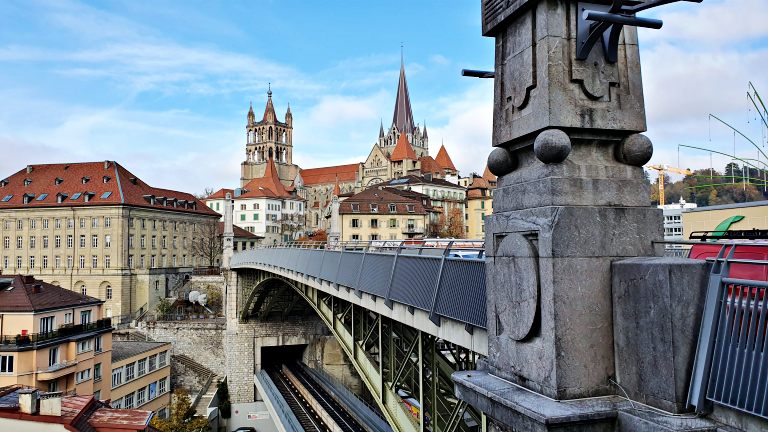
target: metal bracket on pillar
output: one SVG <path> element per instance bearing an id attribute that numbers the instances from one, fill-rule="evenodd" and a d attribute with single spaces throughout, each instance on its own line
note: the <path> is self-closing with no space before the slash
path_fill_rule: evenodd
<path id="1" fill-rule="evenodd" d="M 332 283 L 333 287 L 338 291 L 339 290 L 339 286 L 338 282 L 341 265 L 343 261 L 344 245 L 343 247 L 343 243 L 340 247 L 341 250 L 338 264 L 337 268 L 336 275 L 333 282 Z"/>
<path id="2" fill-rule="evenodd" d="M 362 298 L 362 292 L 359 287 L 360 287 L 360 281 L 368 249 L 366 248 L 363 253 L 363 259 L 362 259 L 358 273 L 357 280 L 354 288 L 355 292 L 355 294 L 358 298 Z"/>
<path id="3" fill-rule="evenodd" d="M 606 61 L 610 63 L 616 63 L 618 58 L 618 46 L 622 28 L 626 25 L 631 26 L 658 29 L 662 27 L 664 21 L 656 19 L 637 17 L 636 13 L 650 8 L 680 1 L 685 1 L 699 3 L 703 0 L 647 0 L 638 2 L 638 0 L 613 0 L 611 4 L 607 5 L 584 2 L 579 2 L 576 16 L 577 26 L 576 48 L 577 46 L 576 60 L 586 60 L 596 43 L 601 39 Z"/>

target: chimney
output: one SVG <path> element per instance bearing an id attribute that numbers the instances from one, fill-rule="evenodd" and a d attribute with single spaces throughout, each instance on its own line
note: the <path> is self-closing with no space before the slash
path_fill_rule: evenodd
<path id="1" fill-rule="evenodd" d="M 21 412 L 25 414 L 36 415 L 38 414 L 39 408 L 38 389 L 29 389 L 25 388 L 18 391 L 19 399 L 19 408 Z"/>
<path id="2" fill-rule="evenodd" d="M 31 173 L 33 169 L 32 165 L 27 165 L 26 170 L 27 173 Z"/>
<path id="3" fill-rule="evenodd" d="M 42 284 L 38 283 L 33 284 L 33 288 L 32 292 L 36 294 L 40 293 L 42 290 Z"/>
<path id="4" fill-rule="evenodd" d="M 40 395 L 40 401 L 39 405 L 40 415 L 57 416 L 61 417 L 62 392 L 51 392 L 49 393 L 44 393 Z"/>
<path id="5" fill-rule="evenodd" d="M 110 161 L 106 160 L 104 162 L 104 169 L 108 169 L 109 167 L 109 162 Z"/>

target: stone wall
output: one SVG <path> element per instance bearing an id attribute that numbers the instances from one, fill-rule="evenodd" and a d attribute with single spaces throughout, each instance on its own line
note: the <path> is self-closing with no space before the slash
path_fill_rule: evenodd
<path id="1" fill-rule="evenodd" d="M 209 320 L 189 321 L 153 322 L 140 323 L 139 330 L 153 340 L 167 342 L 171 342 L 173 354 L 183 354 L 188 356 L 220 376 L 226 376 L 224 340 L 226 324 L 223 320 Z"/>

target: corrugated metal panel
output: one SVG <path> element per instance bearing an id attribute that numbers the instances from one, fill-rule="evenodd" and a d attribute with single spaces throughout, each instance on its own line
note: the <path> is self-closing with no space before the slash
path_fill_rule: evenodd
<path id="1" fill-rule="evenodd" d="M 485 268 L 484 261 L 447 258 L 444 266 L 435 307 L 435 312 L 440 315 L 478 326 L 486 326 L 486 301 Z"/>
<path id="2" fill-rule="evenodd" d="M 362 252 L 357 252 L 345 251 L 342 255 L 337 282 L 338 284 L 346 286 L 353 289 L 357 289 L 357 282 L 359 271 L 363 261 L 364 253 Z"/>
<path id="3" fill-rule="evenodd" d="M 385 297 L 387 292 L 394 259 L 394 255 L 390 254 L 381 254 L 369 253 L 366 258 L 360 277 L 360 284 L 359 289 L 366 293 L 373 294 L 380 297 Z"/>
<path id="4" fill-rule="evenodd" d="M 440 258 L 435 257 L 401 256 L 398 259 L 397 267 L 393 278 L 390 299 L 397 302 L 425 310 L 429 311 L 434 292 L 435 284 L 439 275 L 440 265 Z"/>

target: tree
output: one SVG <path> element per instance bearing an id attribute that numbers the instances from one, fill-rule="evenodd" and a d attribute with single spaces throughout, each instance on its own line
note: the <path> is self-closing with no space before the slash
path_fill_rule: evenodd
<path id="1" fill-rule="evenodd" d="M 207 419 L 202 417 L 196 417 L 194 409 L 192 409 L 189 395 L 182 389 L 176 389 L 173 393 L 169 417 L 166 419 L 161 419 L 154 417 L 149 424 L 161 432 L 191 432 L 208 431 L 210 430 Z"/>
<path id="2" fill-rule="evenodd" d="M 223 301 L 223 297 L 221 291 L 218 286 L 211 284 L 205 285 L 204 291 L 207 296 L 207 301 L 206 306 L 210 309 L 215 312 L 220 312 L 222 307 Z"/>
<path id="3" fill-rule="evenodd" d="M 455 207 L 447 211 L 449 214 L 441 213 L 438 219 L 436 230 L 440 237 L 453 238 L 464 238 L 464 218 L 463 211 L 459 208 Z"/>
<path id="4" fill-rule="evenodd" d="M 214 193 L 215 191 L 213 188 L 209 187 L 205 187 L 202 193 L 198 194 L 194 194 L 195 197 L 202 200 L 202 199 L 206 198 Z"/>
<path id="5" fill-rule="evenodd" d="M 734 162 L 729 162 L 725 167 L 725 175 L 730 177 L 727 182 L 734 183 L 738 182 L 742 180 L 742 171 L 738 164 Z"/>
<path id="6" fill-rule="evenodd" d="M 216 266 L 217 261 L 221 257 L 223 250 L 222 238 L 218 231 L 218 221 L 211 221 L 197 224 L 193 233 L 192 248 L 193 254 L 202 258 L 203 262 L 212 267 Z"/>
<path id="7" fill-rule="evenodd" d="M 161 298 L 158 302 L 156 306 L 157 315 L 162 316 L 169 315 L 173 313 L 173 303 L 169 299 L 165 298 Z"/>

